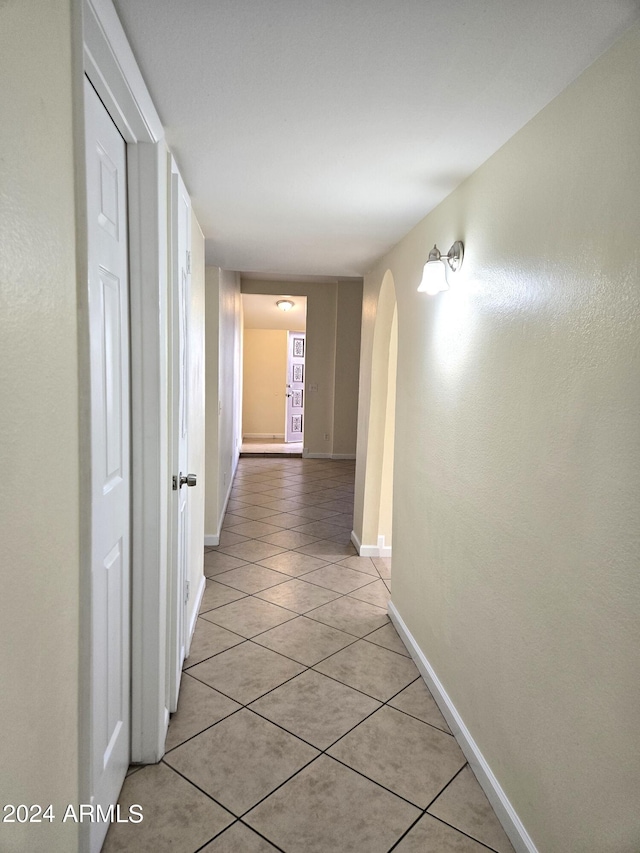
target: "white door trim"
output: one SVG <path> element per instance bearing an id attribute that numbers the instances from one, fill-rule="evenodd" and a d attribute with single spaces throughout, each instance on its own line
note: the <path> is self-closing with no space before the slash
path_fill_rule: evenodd
<path id="1" fill-rule="evenodd" d="M 172 479 L 188 474 L 189 358 L 189 315 L 191 272 L 191 202 L 174 159 L 170 156 L 168 166 L 170 217 L 171 298 L 169 302 L 169 396 L 170 400 L 169 451 Z M 168 575 L 168 614 L 169 648 L 167 664 L 167 706 L 171 713 L 176 712 L 183 664 L 190 641 L 187 620 L 187 603 L 190 593 L 188 582 L 189 533 L 189 488 L 178 481 L 171 493 Z"/>
<path id="2" fill-rule="evenodd" d="M 84 69 L 127 144 L 129 192 L 129 232 L 131 317 L 132 459 L 132 761 L 151 764 L 162 757 L 169 714 L 165 706 L 167 559 L 167 533 L 170 478 L 167 427 L 167 202 L 166 165 L 168 153 L 163 140 L 164 131 L 111 0 L 82 0 Z M 87 707 L 82 703 L 81 756 L 89 756 Z M 86 652 L 82 655 L 81 684 L 90 683 L 90 663 Z M 83 618 L 83 634 L 87 640 L 87 620 Z M 82 802 L 89 802 L 89 790 L 84 790 Z M 85 788 L 89 781 L 83 775 L 81 783 Z"/>
<path id="3" fill-rule="evenodd" d="M 121 24 L 111 0 L 83 0 L 83 31 L 84 69 L 123 137 L 129 143 L 147 142 L 155 143 L 164 138 L 164 131 Z"/>

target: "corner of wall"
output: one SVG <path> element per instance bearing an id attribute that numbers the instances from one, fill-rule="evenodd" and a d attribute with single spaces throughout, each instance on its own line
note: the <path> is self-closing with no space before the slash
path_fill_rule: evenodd
<path id="1" fill-rule="evenodd" d="M 218 485 L 219 473 L 219 365 L 220 331 L 220 268 L 208 265 L 205 269 L 205 492 L 205 521 L 204 526 L 205 544 L 218 544 L 219 530 L 219 490 Z"/>

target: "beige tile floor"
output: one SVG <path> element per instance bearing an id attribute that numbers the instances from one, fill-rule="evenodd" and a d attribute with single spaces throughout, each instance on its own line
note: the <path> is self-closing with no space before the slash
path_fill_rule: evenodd
<path id="1" fill-rule="evenodd" d="M 386 614 L 391 574 L 390 560 L 359 558 L 350 541 L 353 503 L 354 463 L 323 460 L 241 458 L 218 547 L 205 552 L 206 588 L 189 657 L 185 664 L 178 712 L 171 718 L 164 760 L 158 765 L 131 769 L 121 794 L 120 805 L 142 804 L 145 818 L 141 824 L 113 824 L 103 851 L 202 853 L 385 853 L 392 850 L 402 853 L 514 853 L 511 846 L 439 710 Z"/>

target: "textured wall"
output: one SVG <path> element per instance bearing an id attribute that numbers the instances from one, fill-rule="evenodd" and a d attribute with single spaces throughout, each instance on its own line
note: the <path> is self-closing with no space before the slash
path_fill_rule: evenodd
<path id="1" fill-rule="evenodd" d="M 394 510 L 393 601 L 438 675 L 541 853 L 636 853 L 640 846 L 638 735 L 640 728 L 640 576 L 638 572 L 640 424 L 640 29 L 636 26 L 419 224 L 365 279 L 364 343 L 370 347 L 377 295 L 385 272 L 391 269 L 397 290 L 399 331 Z M 416 292 L 426 254 L 435 241 L 444 252 L 456 238 L 465 241 L 466 261 L 447 292 L 432 299 Z"/>
<path id="2" fill-rule="evenodd" d="M 392 274 L 388 269 L 381 280 L 374 274 L 365 279 L 362 308 L 361 346 L 354 513 L 353 532 L 362 546 L 378 548 L 378 537 L 384 534 L 386 546 L 391 542 L 391 533 L 388 526 L 393 502 L 391 480 L 393 464 L 387 441 L 396 430 L 387 417 L 390 391 L 395 403 L 396 376 L 390 376 L 391 360 L 397 365 L 397 308 L 396 293 Z"/>
<path id="3" fill-rule="evenodd" d="M 219 365 L 220 309 L 219 284 L 220 270 L 216 267 L 206 267 L 205 272 L 205 484 L 205 518 L 204 529 L 205 535 L 214 536 L 219 534 L 220 514 L 218 487 L 219 469 L 218 451 L 219 439 L 219 379 L 218 375 Z"/>
<path id="4" fill-rule="evenodd" d="M 223 510 L 229 492 L 237 464 L 241 439 L 241 406 L 242 396 L 241 373 L 242 333 L 240 282 L 238 273 L 220 269 L 220 282 L 219 399 L 220 403 L 219 416 L 219 508 Z"/>
<path id="5" fill-rule="evenodd" d="M 359 367 L 361 335 L 362 286 L 338 282 L 337 288 L 335 378 L 335 393 L 333 436 L 333 454 L 355 454 L 357 428 Z"/>
<path id="6" fill-rule="evenodd" d="M 0 720 L 0 803 L 52 803 L 60 816 L 66 804 L 78 801 L 79 580 L 80 576 L 79 508 L 78 343 L 72 85 L 72 48 L 70 3 L 27 1 L 0 4 L 0 151 L 0 226 L 2 250 L 0 257 L 1 468 L 4 482 L 1 490 L 2 592 L 0 599 Z M 0 849 L 8 852 L 41 850 L 69 853 L 77 849 L 77 826 L 59 820 L 52 824 L 0 824 Z"/>
<path id="7" fill-rule="evenodd" d="M 205 267 L 205 380 L 206 392 L 205 415 L 205 463 L 207 487 L 205 498 L 205 535 L 214 536 L 220 533 L 221 517 L 236 467 L 240 442 L 242 385 L 241 378 L 242 317 L 239 275 L 216 267 Z"/>

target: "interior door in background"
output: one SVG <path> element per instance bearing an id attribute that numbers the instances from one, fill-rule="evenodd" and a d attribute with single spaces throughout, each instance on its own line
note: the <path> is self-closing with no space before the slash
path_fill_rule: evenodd
<path id="1" fill-rule="evenodd" d="M 85 133 L 87 189 L 88 264 L 88 301 L 90 336 L 91 508 L 91 803 L 105 808 L 116 803 L 129 765 L 130 745 L 130 424 L 129 377 L 129 318 L 126 195 L 126 145 L 90 83 L 85 79 Z M 90 823 L 90 853 L 100 851 L 109 823 L 103 822 Z"/>
<path id="2" fill-rule="evenodd" d="M 173 468 L 173 497 L 171 519 L 171 550 L 169 586 L 169 603 L 168 708 L 171 713 L 177 711 L 178 696 L 187 642 L 187 627 L 186 609 L 190 594 L 188 578 L 189 485 L 195 485 L 195 477 L 188 474 L 188 445 L 189 331 L 191 223 L 191 202 L 173 159 L 171 164 L 171 248 L 172 262 L 171 285 L 171 433 Z"/>
<path id="3" fill-rule="evenodd" d="M 304 424 L 304 384 L 306 337 L 304 332 L 296 332 L 288 331 L 288 338 L 286 407 L 285 442 L 290 443 L 303 441 Z"/>

